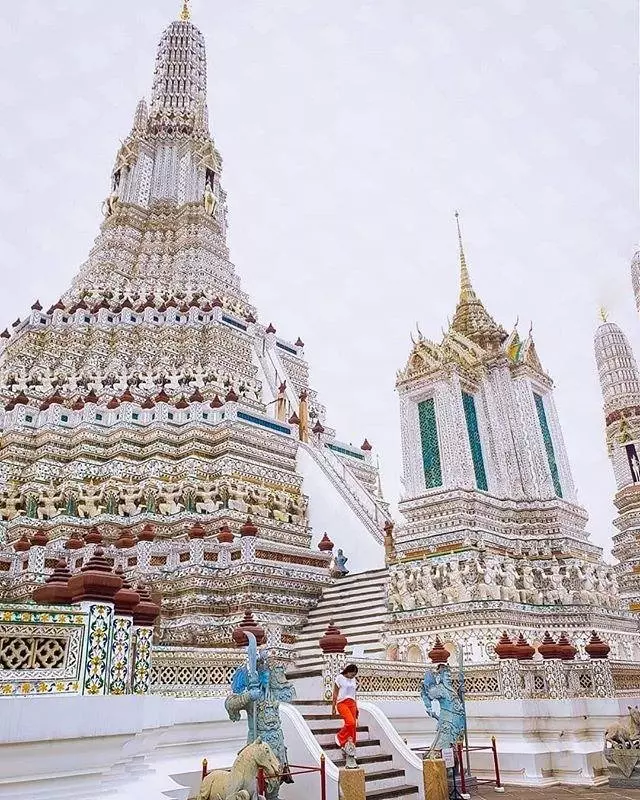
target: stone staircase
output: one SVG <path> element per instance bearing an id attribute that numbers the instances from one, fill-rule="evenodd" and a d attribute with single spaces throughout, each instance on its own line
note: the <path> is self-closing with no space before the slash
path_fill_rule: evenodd
<path id="1" fill-rule="evenodd" d="M 347 652 L 352 654 L 355 648 L 371 658 L 384 658 L 385 654 L 381 639 L 387 614 L 385 595 L 386 569 L 381 569 L 347 576 L 338 580 L 324 591 L 318 604 L 310 613 L 306 624 L 298 635 L 294 648 L 296 655 L 295 666 L 287 672 L 290 679 L 316 677 L 322 675 L 322 654 L 318 644 L 331 619 L 348 639 Z"/>
<path id="2" fill-rule="evenodd" d="M 418 786 L 408 784 L 404 769 L 394 768 L 392 755 L 383 751 L 379 739 L 371 738 L 367 725 L 359 725 L 357 729 L 358 738 L 357 745 L 357 762 L 365 771 L 366 797 L 370 800 L 387 800 L 391 798 L 418 798 L 419 792 Z M 298 708 L 325 754 L 337 767 L 345 767 L 344 755 L 335 741 L 335 735 L 342 725 L 341 718 L 331 716 L 329 704 L 312 701 L 294 701 L 294 705 Z"/>

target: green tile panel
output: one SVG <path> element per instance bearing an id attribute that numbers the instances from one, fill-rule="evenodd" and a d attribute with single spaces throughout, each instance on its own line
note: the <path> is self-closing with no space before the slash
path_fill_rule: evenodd
<path id="1" fill-rule="evenodd" d="M 418 403 L 419 422 L 421 439 L 423 464 L 426 488 L 434 488 L 442 485 L 442 476 L 434 398 Z"/>
<path id="2" fill-rule="evenodd" d="M 542 434 L 547 457 L 555 492 L 559 499 L 563 497 L 561 484 L 552 440 L 546 416 L 543 398 L 542 396 L 534 392 L 534 397 L 537 413 Z"/>
<path id="3" fill-rule="evenodd" d="M 468 435 L 472 457 L 476 483 L 477 488 L 486 491 L 488 490 L 487 478 L 486 474 L 478 425 L 474 395 L 462 392 L 462 397 Z"/>

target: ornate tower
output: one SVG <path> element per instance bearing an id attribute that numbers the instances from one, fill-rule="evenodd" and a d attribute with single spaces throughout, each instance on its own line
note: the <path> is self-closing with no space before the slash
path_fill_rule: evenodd
<path id="1" fill-rule="evenodd" d="M 461 239 L 459 237 L 460 293 L 452 322 L 439 345 L 421 336 L 414 344 L 406 366 L 398 375 L 397 387 L 400 396 L 405 495 L 401 509 L 411 524 L 415 510 L 422 520 L 417 528 L 409 524 L 404 532 L 402 549 L 408 552 L 449 540 L 452 531 L 464 532 L 470 509 L 492 519 L 490 529 L 503 538 L 501 544 L 511 546 L 518 517 L 525 538 L 545 542 L 554 526 L 560 535 L 584 539 L 585 512 L 576 503 L 575 489 L 553 397 L 553 383 L 542 368 L 531 333 L 523 342 L 515 329 L 510 336 L 490 315 L 472 287 Z M 445 523 L 425 520 L 420 509 L 427 500 L 432 509 L 439 498 L 446 498 L 449 509 Z M 535 523 L 543 508 L 546 520 L 555 519 L 553 527 Z"/>
<path id="2" fill-rule="evenodd" d="M 614 501 L 620 516 L 613 522 L 619 531 L 614 537 L 613 554 L 619 560 L 618 575 L 621 594 L 634 610 L 640 610 L 640 549 L 639 545 L 640 527 L 640 373 L 631 347 L 623 331 L 614 323 L 608 322 L 603 313 L 603 321 L 596 331 L 594 339 L 594 350 L 603 397 L 607 448 L 614 472 L 617 490 Z M 637 253 L 632 266 L 635 289 L 636 285 Z"/>
<path id="3" fill-rule="evenodd" d="M 493 648 L 503 629 L 524 633 L 530 641 L 540 640 L 546 629 L 571 630 L 579 647 L 588 641 L 588 627 L 619 631 L 618 643 L 632 647 L 633 621 L 619 612 L 613 574 L 600 560 L 600 549 L 589 543 L 585 528 L 587 514 L 578 502 L 553 395 L 553 383 L 541 365 L 531 331 L 523 341 L 515 328 L 510 335 L 493 319 L 472 287 L 458 224 L 460 275 L 460 294 L 453 318 L 440 343 L 428 340 L 419 331 L 405 367 L 398 373 L 405 494 L 398 507 L 407 522 L 395 532 L 396 563 L 391 569 L 389 596 L 391 643 L 405 653 L 419 647 L 425 656 L 436 632 L 456 646 L 463 646 L 467 659 L 482 660 L 493 657 Z"/>
<path id="4" fill-rule="evenodd" d="M 383 564 L 382 529 L 389 513 L 377 491 L 377 474 L 369 451 L 337 441 L 310 381 L 302 339 L 291 342 L 277 335 L 273 324 L 262 325 L 228 257 L 226 196 L 221 184 L 222 160 L 210 132 L 206 94 L 206 55 L 203 35 L 190 20 L 186 4 L 180 20 L 169 24 L 158 46 L 151 101 L 138 103 L 130 132 L 116 156 L 99 237 L 69 290 L 47 310 L 37 300 L 26 317 L 0 336 L 0 430 L 0 543 L 0 596 L 26 597 L 62 554 L 68 556 L 71 569 L 78 569 L 101 540 L 112 563 L 125 569 L 131 579 L 144 579 L 163 600 L 157 636 L 162 644 L 214 644 L 228 641 L 229 632 L 249 606 L 277 644 L 302 622 L 329 577 L 329 555 L 314 548 L 325 530 L 349 553 L 354 569 Z"/>

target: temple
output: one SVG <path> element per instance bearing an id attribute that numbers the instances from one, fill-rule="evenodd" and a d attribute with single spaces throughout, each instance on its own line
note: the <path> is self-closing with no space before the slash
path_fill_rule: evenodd
<path id="1" fill-rule="evenodd" d="M 222 645 L 248 606 L 260 610 L 272 644 L 286 648 L 330 577 L 331 536 L 347 555 L 351 570 L 383 565 L 382 529 L 389 516 L 368 441 L 360 447 L 338 441 L 310 379 L 301 338 L 284 339 L 270 322 L 261 322 L 228 257 L 226 196 L 221 183 L 222 160 L 211 134 L 207 104 L 207 68 L 204 37 L 185 12 L 164 31 L 158 49 L 150 104 L 143 98 L 137 105 L 130 130 L 117 153 L 103 210 L 105 218 L 93 249 L 68 290 L 48 309 L 37 302 L 0 337 L 0 424 L 3 446 L 0 456 L 0 514 L 5 545 L 0 556 L 0 598 L 24 599 L 62 556 L 76 569 L 87 559 L 87 545 L 102 544 L 109 562 L 124 568 L 132 581 L 143 580 L 163 605 L 157 638 L 163 645 Z M 45 545 L 31 551 L 34 535 Z"/>
<path id="2" fill-rule="evenodd" d="M 497 324 L 473 287 L 457 213 L 460 290 L 453 318 L 438 343 L 417 331 L 397 379 L 404 485 L 395 520 L 384 497 L 368 438 L 359 447 L 340 440 L 310 378 L 302 338 L 286 337 L 251 303 L 229 258 L 222 160 L 212 135 L 208 111 L 206 45 L 184 0 L 180 17 L 161 34 L 149 102 L 140 100 L 107 182 L 100 235 L 69 288 L 47 309 L 38 301 L 0 335 L 0 739 L 11 744 L 11 758 L 0 762 L 0 797 L 193 799 L 207 766 L 227 768 L 259 728 L 289 765 L 305 765 L 292 784 L 281 787 L 285 800 L 318 796 L 317 773 L 324 770 L 328 795 L 338 797 L 340 770 L 354 755 L 336 743 L 337 720 L 329 713 L 335 678 L 348 662 L 358 666 L 357 758 L 363 769 L 360 800 L 426 799 L 424 770 L 419 751 L 433 741 L 434 664 L 448 664 L 446 698 L 457 703 L 456 736 L 466 722 L 474 776 L 491 777 L 494 768 L 487 744 L 496 736 L 505 783 L 597 785 L 607 780 L 602 734 L 627 704 L 640 703 L 638 504 L 640 480 L 640 374 L 627 339 L 617 326 L 605 321 L 596 334 L 596 355 L 604 395 L 608 445 L 618 485 L 617 568 L 606 563 L 586 532 L 587 514 L 579 503 L 552 391 L 533 338 Z M 635 257 L 634 289 L 640 297 L 640 258 Z M 452 228 L 451 266 L 457 262 Z"/>

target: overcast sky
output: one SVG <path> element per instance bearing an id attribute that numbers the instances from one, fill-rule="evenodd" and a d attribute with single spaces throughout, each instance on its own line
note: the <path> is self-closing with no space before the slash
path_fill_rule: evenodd
<path id="1" fill-rule="evenodd" d="M 593 542 L 609 548 L 614 485 L 605 450 L 600 395 L 591 346 L 598 308 L 603 303 L 636 344 L 640 331 L 630 286 L 629 261 L 638 240 L 638 127 L 637 4 L 635 0 L 310 0 L 193 0 L 193 20 L 206 35 L 209 65 L 209 104 L 215 139 L 225 161 L 223 180 L 229 195 L 231 257 L 264 322 L 272 320 L 281 336 L 306 341 L 312 380 L 341 439 L 358 444 L 367 435 L 381 455 L 385 493 L 394 501 L 399 491 L 400 453 L 395 373 L 409 355 L 409 333 L 417 320 L 426 337 L 437 338 L 455 308 L 458 275 L 453 209 L 460 210 L 472 281 L 488 309 L 509 331 L 518 316 L 524 336 L 532 319 L 540 359 L 557 384 L 556 398 L 581 499 L 588 508 Z M 25 312 L 37 296 L 45 305 L 56 301 L 86 256 L 97 233 L 118 142 L 128 134 L 137 99 L 150 93 L 156 45 L 165 26 L 177 15 L 180 0 L 23 0 L 2 3 L 0 13 L 0 329 Z"/>

